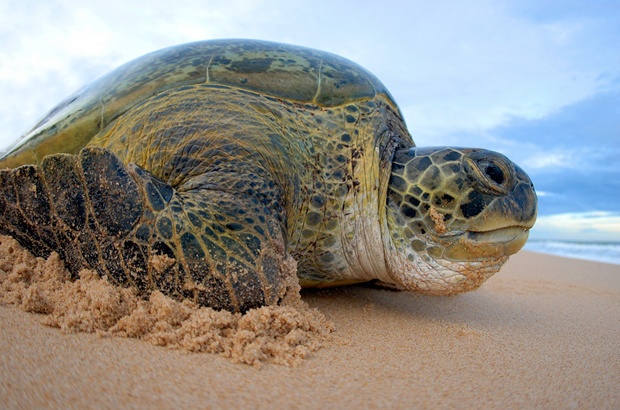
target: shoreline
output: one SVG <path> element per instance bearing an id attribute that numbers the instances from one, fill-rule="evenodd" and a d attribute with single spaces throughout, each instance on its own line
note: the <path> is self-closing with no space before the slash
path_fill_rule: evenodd
<path id="1" fill-rule="evenodd" d="M 620 242 L 606 241 L 581 241 L 565 240 L 543 239 L 531 239 L 530 237 L 523 250 L 550 255 L 576 259 L 614 264 L 620 266 Z"/>
<path id="2" fill-rule="evenodd" d="M 434 297 L 358 286 L 320 290 L 304 290 L 301 298 L 335 324 L 333 338 L 294 368 L 270 363 L 259 368 L 233 363 L 217 354 L 191 353 L 154 346 L 143 341 L 82 333 L 68 334 L 41 324 L 42 315 L 27 313 L 8 305 L 0 305 L 0 403 L 4 408 L 119 407 L 287 407 L 291 408 L 394 407 L 488 407 L 620 408 L 620 351 L 620 266 L 523 251 L 512 257 L 503 269 L 475 292 L 449 297 Z"/>

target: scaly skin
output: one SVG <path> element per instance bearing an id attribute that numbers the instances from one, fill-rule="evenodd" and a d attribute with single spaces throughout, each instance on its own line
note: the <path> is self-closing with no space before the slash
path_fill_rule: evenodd
<path id="1" fill-rule="evenodd" d="M 532 183 L 524 171 L 503 155 L 486 150 L 448 147 L 402 149 L 396 152 L 394 157 L 387 201 L 388 225 L 394 251 L 392 259 L 407 267 L 393 270 L 395 277 L 392 281 L 410 290 L 433 294 L 453 294 L 475 289 L 498 270 L 505 262 L 525 244 L 529 230 L 536 218 L 537 202 Z"/>
<path id="2" fill-rule="evenodd" d="M 29 166 L 41 179 L 37 203 L 60 211 L 75 208 L 73 197 L 91 198 L 80 212 L 68 212 L 69 216 L 86 213 L 86 221 L 76 225 L 56 213 L 27 231 L 28 247 L 42 250 L 41 255 L 58 250 L 75 273 L 88 266 L 120 284 L 134 286 L 145 293 L 155 288 L 178 299 L 190 298 L 204 305 L 241 311 L 259 305 L 276 303 L 283 296 L 277 264 L 292 255 L 297 261 L 302 285 L 321 283 L 341 284 L 373 279 L 372 251 L 382 249 L 380 234 L 366 239 L 365 233 L 379 228 L 379 198 L 385 198 L 388 177 L 389 159 L 395 148 L 403 145 L 404 125 L 389 102 L 378 100 L 360 102 L 355 106 L 324 108 L 313 105 L 284 104 L 254 93 L 204 86 L 186 86 L 164 98 L 151 97 L 117 119 L 91 141 L 78 157 L 66 154 L 47 157 L 41 166 Z M 77 180 L 61 184 L 73 187 L 83 180 L 79 193 L 49 206 L 51 192 L 62 190 L 48 185 L 69 178 Z M 163 274 L 150 259 L 162 254 L 176 261 Z M 120 223 L 120 230 L 103 226 L 142 204 L 144 208 Z M 9 189 L 29 186 L 16 172 L 24 167 L 1 173 L 14 178 L 15 183 L 4 185 Z M 115 164 L 110 172 L 102 172 L 106 160 L 94 161 L 89 158 L 110 158 Z M 42 241 L 42 228 L 61 239 Z M 5 232 L 18 236 L 19 229 L 3 227 Z M 97 205 L 99 198 L 105 198 L 105 203 Z M 69 166 L 49 166 L 58 162 Z M 374 269 L 385 269 L 384 263 Z M 116 192 L 108 192 L 117 184 Z M 51 231 L 66 232 L 62 236 Z"/>
<path id="3" fill-rule="evenodd" d="M 389 101 L 380 99 L 359 102 L 355 105 L 327 108 L 311 105 L 285 104 L 260 95 L 237 90 L 199 86 L 189 87 L 162 100 L 155 98 L 142 104 L 93 140 L 90 144 L 110 149 L 125 163 L 133 162 L 182 192 L 206 188 L 205 196 L 210 198 L 212 190 L 231 192 L 239 201 L 250 197 L 268 205 L 282 230 L 290 253 L 297 261 L 301 285 L 353 283 L 374 278 L 372 270 L 385 270 L 385 262 L 374 268 L 368 264 L 377 263 L 376 256 L 383 257 L 379 227 L 380 207 L 385 201 L 390 159 L 396 147 L 407 143 L 400 135 L 408 136 L 401 118 Z M 247 218 L 257 219 L 251 207 L 244 205 L 230 210 L 222 224 L 246 225 Z M 184 129 L 182 139 L 168 138 L 178 128 Z M 373 230 L 377 233 L 373 238 L 367 234 Z M 204 98 L 204 92 L 209 92 L 209 99 Z M 241 248 L 248 252 L 247 246 L 240 244 Z"/>
<path id="4" fill-rule="evenodd" d="M 290 285 L 286 277 L 297 260 L 297 275 L 302 286 L 329 286 L 376 280 L 406 289 L 436 294 L 451 294 L 476 288 L 522 246 L 536 217 L 536 198 L 529 177 L 506 158 L 490 151 L 453 148 L 416 148 L 391 97 L 378 81 L 362 69 L 338 57 L 311 50 L 260 42 L 224 41 L 191 44 L 154 53 L 118 69 L 65 102 L 0 159 L 0 166 L 17 168 L 0 171 L 0 232 L 12 235 L 38 256 L 57 250 L 75 276 L 81 268 L 91 268 L 120 285 L 133 286 L 145 295 L 155 289 L 178 299 L 191 299 L 205 306 L 236 311 L 280 302 Z"/>

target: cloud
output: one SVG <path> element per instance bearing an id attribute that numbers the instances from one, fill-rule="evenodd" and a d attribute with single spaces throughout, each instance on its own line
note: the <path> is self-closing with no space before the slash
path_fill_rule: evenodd
<path id="1" fill-rule="evenodd" d="M 564 152 L 557 152 L 553 153 L 547 152 L 540 152 L 542 153 L 537 153 L 529 157 L 522 165 L 529 169 L 536 170 L 550 167 L 557 168 L 574 168 L 578 167 L 580 162 L 575 161 L 574 155 L 572 153 Z"/>
<path id="2" fill-rule="evenodd" d="M 473 146 L 496 150 L 506 155 L 524 169 L 530 175 L 539 195 L 539 216 L 571 212 L 604 211 L 620 211 L 620 121 L 620 87 L 616 90 L 599 93 L 558 110 L 540 119 L 512 118 L 501 126 L 486 130 L 455 131 L 442 137 L 449 145 Z M 418 145 L 436 145 L 443 142 L 426 143 L 422 142 Z"/>
<path id="3" fill-rule="evenodd" d="M 544 191 L 538 190 L 536 190 L 536 193 L 539 198 L 542 197 L 546 197 L 555 195 L 555 193 L 551 192 Z"/>
<path id="4" fill-rule="evenodd" d="M 521 18 L 504 10 L 493 14 L 491 22 L 474 18 L 450 28 L 459 38 L 448 37 L 454 43 L 475 46 L 462 48 L 446 46 L 446 54 L 431 60 L 434 80 L 432 89 L 419 82 L 413 83 L 406 93 L 422 98 L 400 101 L 420 141 L 455 132 L 483 133 L 487 130 L 510 123 L 514 118 L 529 120 L 541 119 L 567 106 L 602 92 L 617 88 L 612 79 L 619 76 L 620 55 L 608 46 L 613 40 L 599 32 L 597 19 L 539 21 Z M 465 23 L 470 31 L 460 30 Z M 614 38 L 620 37 L 617 31 Z"/>
<path id="5" fill-rule="evenodd" d="M 608 80 L 618 74 L 620 59 L 611 42 L 600 41 L 600 15 L 579 19 L 572 16 L 553 20 L 532 18 L 532 11 L 523 12 L 515 1 L 439 2 L 390 2 L 379 7 L 352 1 L 337 2 L 322 0 L 310 2 L 232 0 L 226 1 L 188 1 L 172 6 L 165 0 L 139 0 L 129 3 L 119 0 L 93 1 L 83 5 L 67 0 L 47 0 L 31 3 L 7 0 L 0 5 L 0 39 L 4 47 L 0 52 L 0 98 L 13 103 L 0 106 L 0 146 L 5 145 L 32 124 L 56 103 L 89 80 L 130 59 L 150 51 L 174 44 L 208 38 L 251 37 L 295 43 L 323 49 L 354 59 L 377 74 L 391 90 L 404 112 L 417 140 L 425 144 L 455 131 L 484 131 L 515 118 L 540 118 L 566 105 L 584 98 L 607 86 Z"/>
<path id="6" fill-rule="evenodd" d="M 617 210 L 620 187 L 620 53 L 616 52 L 620 37 L 619 10 L 609 2 L 568 2 L 561 0 L 479 0 L 471 2 L 390 1 L 380 5 L 371 2 L 319 0 L 309 1 L 271 0 L 191 0 L 172 5 L 169 0 L 95 0 L 83 3 L 68 0 L 0 1 L 0 148 L 7 145 L 36 122 L 47 110 L 90 80 L 137 56 L 174 44 L 212 38 L 246 37 L 300 44 L 341 54 L 370 69 L 388 86 L 403 111 L 417 145 L 459 145 L 482 146 L 503 152 L 527 169 L 540 192 L 541 216 L 572 211 Z"/>
<path id="7" fill-rule="evenodd" d="M 82 4 L 67 0 L 35 1 L 28 3 L 17 1 L 0 1 L 0 71 L 0 107 L 0 148 L 4 147 L 35 124 L 45 113 L 66 97 L 88 82 L 129 60 L 154 50 L 180 43 L 214 37 L 235 37 L 235 33 L 251 33 L 269 14 L 269 9 L 254 1 L 235 0 L 228 2 L 191 1 L 172 6 L 169 2 L 160 0 L 138 0 L 128 3 L 117 0 L 95 1 Z"/>
<path id="8" fill-rule="evenodd" d="M 594 212 L 576 213 L 564 213 L 539 217 L 532 231 L 531 236 L 534 239 L 557 239 L 581 241 L 620 241 L 620 213 L 612 212 L 592 211 Z"/>

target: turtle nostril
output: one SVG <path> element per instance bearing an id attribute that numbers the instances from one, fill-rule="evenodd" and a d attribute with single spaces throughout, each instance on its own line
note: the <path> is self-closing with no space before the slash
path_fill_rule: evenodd
<path id="1" fill-rule="evenodd" d="M 499 166 L 494 163 L 486 163 L 483 168 L 485 174 L 494 182 L 499 185 L 503 184 L 505 180 L 505 176 L 503 170 Z"/>

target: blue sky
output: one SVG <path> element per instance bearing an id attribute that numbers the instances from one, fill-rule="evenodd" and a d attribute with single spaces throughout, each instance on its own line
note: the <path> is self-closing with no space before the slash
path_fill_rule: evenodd
<path id="1" fill-rule="evenodd" d="M 87 82 L 125 62 L 153 50 L 184 42 L 216 38 L 257 38 L 314 47 L 346 56 L 369 69 L 384 82 L 400 105 L 417 145 L 453 145 L 482 147 L 502 151 L 529 172 L 540 195 L 540 217 L 531 237 L 600 240 L 620 240 L 620 23 L 620 0 L 606 1 L 537 0 L 407 1 L 305 1 L 277 0 L 179 1 L 173 6 L 169 0 L 44 1 L 0 0 L 0 149 L 26 131 L 55 104 Z"/>

